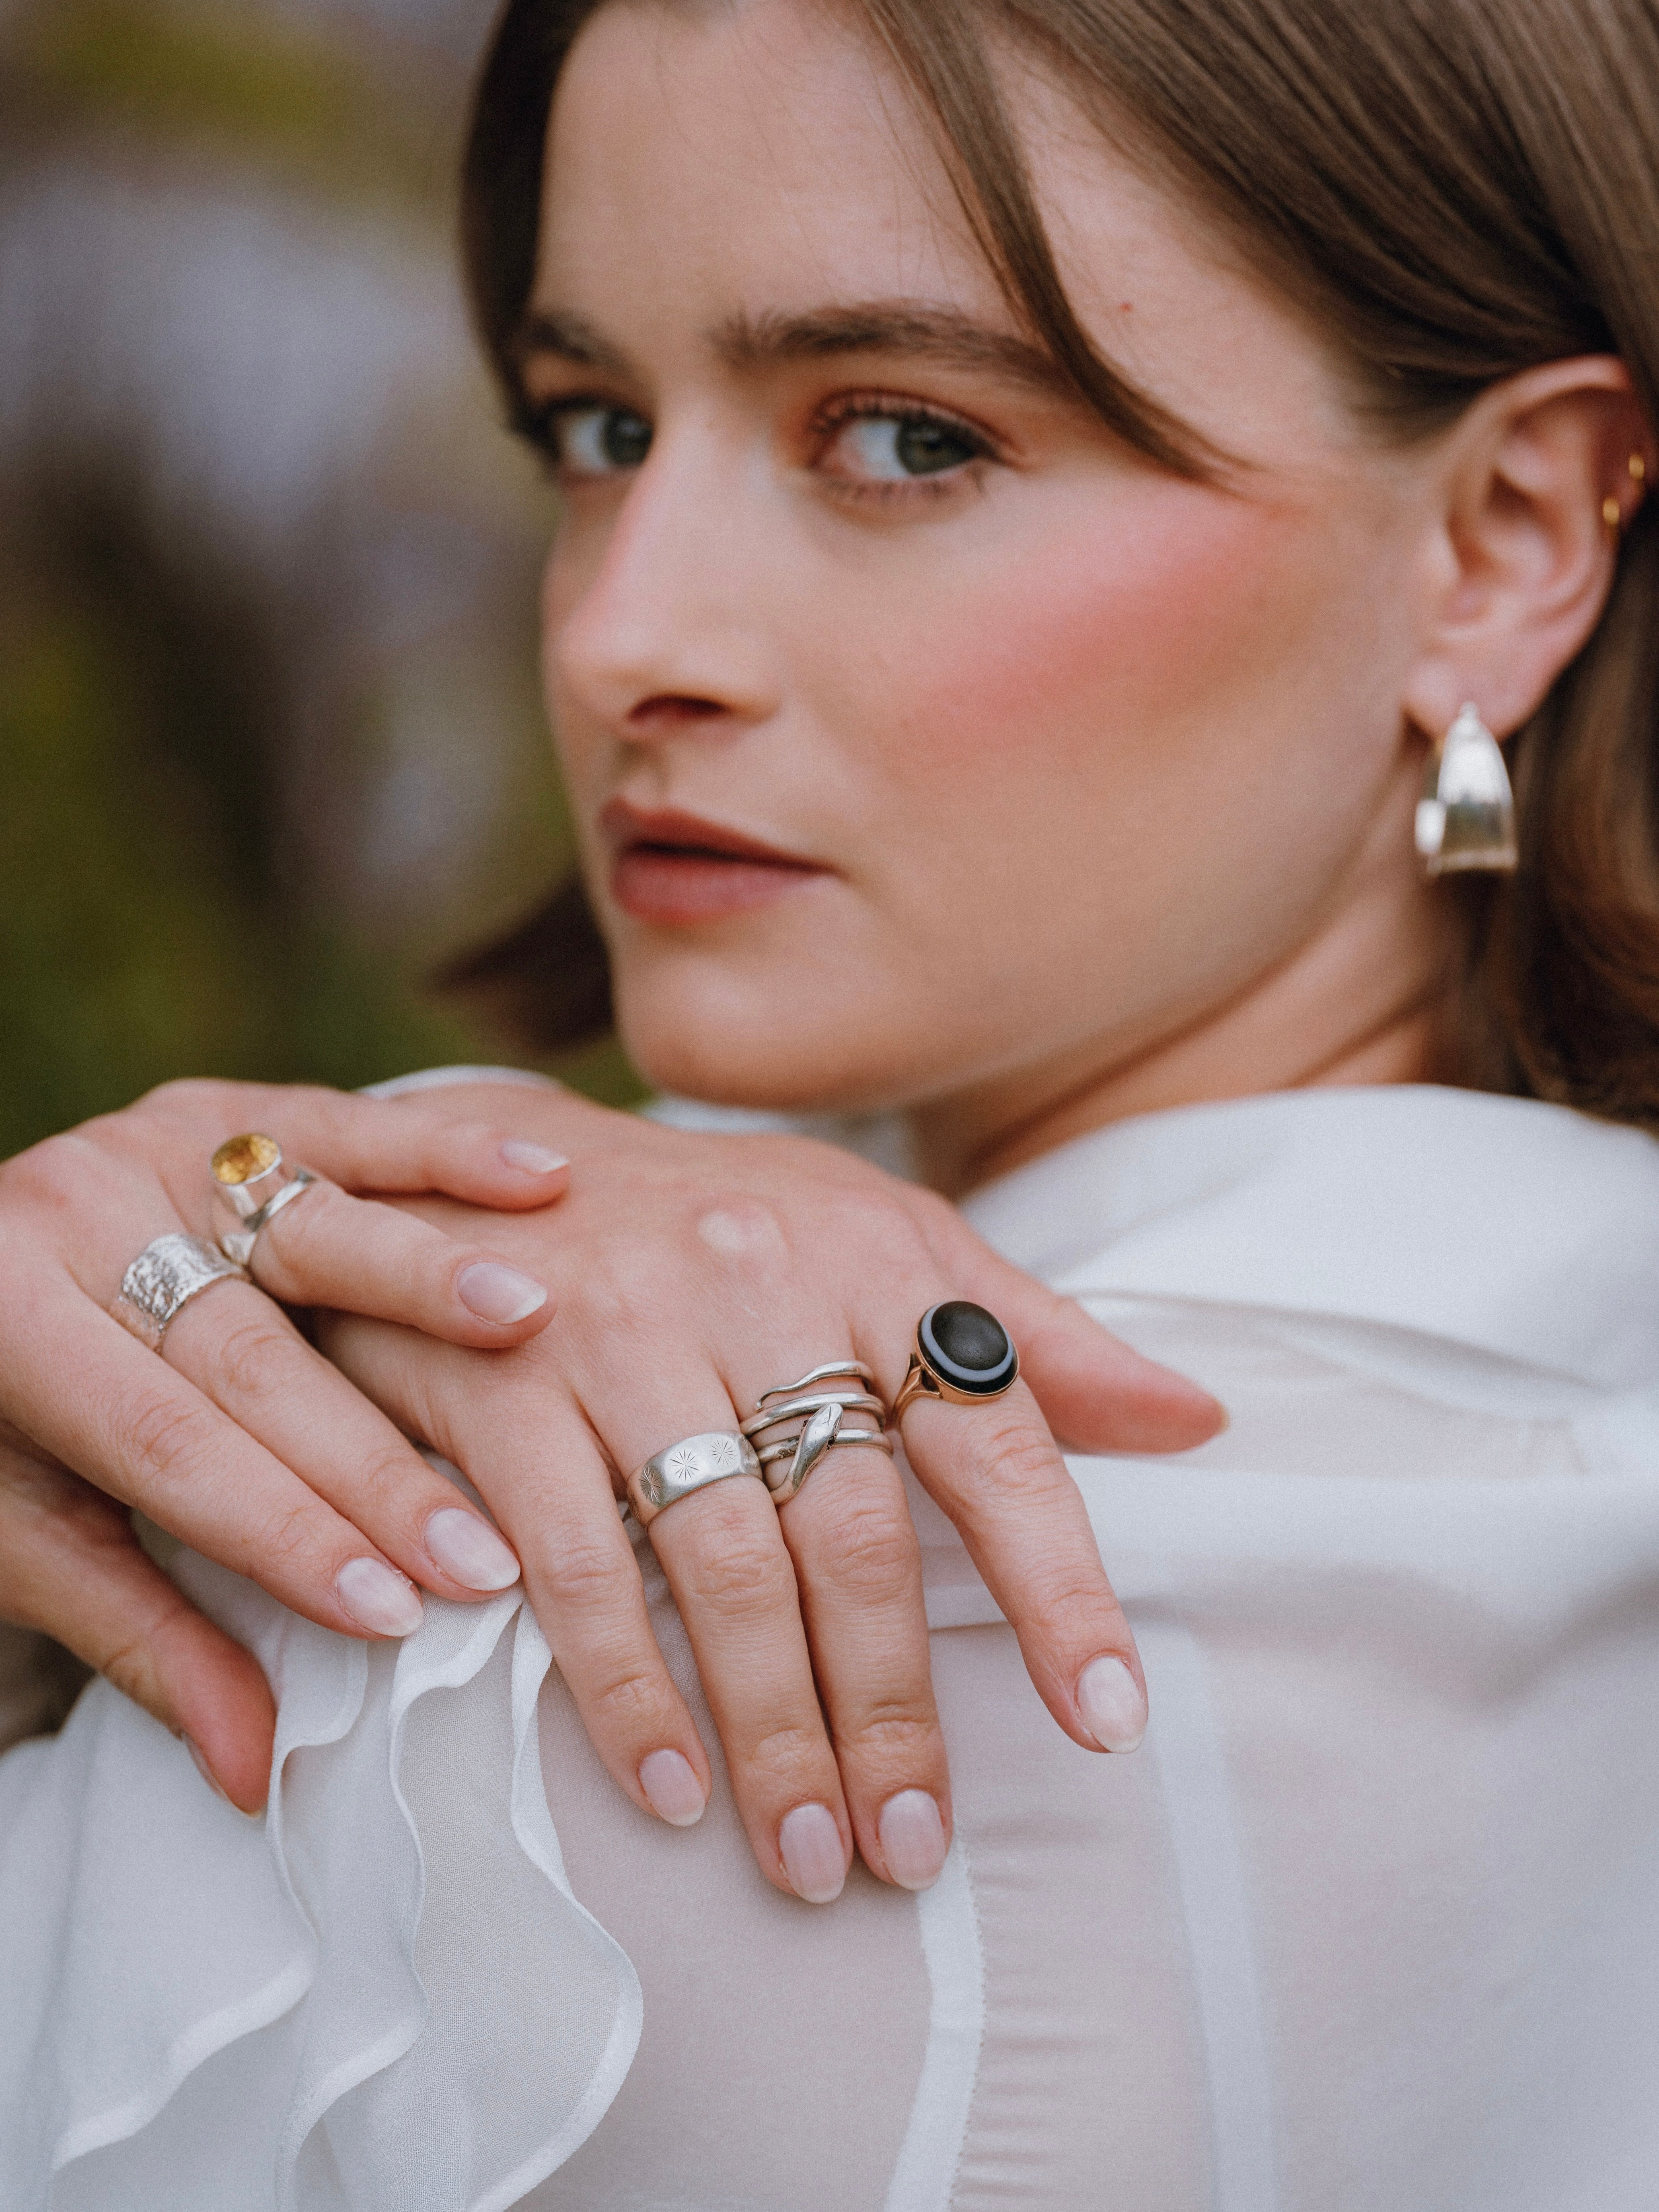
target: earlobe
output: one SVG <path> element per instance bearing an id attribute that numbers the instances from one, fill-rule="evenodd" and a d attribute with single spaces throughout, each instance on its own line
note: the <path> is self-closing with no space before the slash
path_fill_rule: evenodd
<path id="1" fill-rule="evenodd" d="M 1436 583 L 1422 656 L 1402 702 L 1412 722 L 1431 733 L 1448 730 L 1464 702 L 1474 698 L 1493 728 L 1504 736 L 1528 720 L 1595 630 L 1614 580 L 1622 540 L 1641 507 L 1654 456 L 1652 434 L 1643 419 L 1623 363 L 1609 356 L 1549 363 L 1493 386 L 1472 405 L 1445 441 L 1442 457 Z"/>

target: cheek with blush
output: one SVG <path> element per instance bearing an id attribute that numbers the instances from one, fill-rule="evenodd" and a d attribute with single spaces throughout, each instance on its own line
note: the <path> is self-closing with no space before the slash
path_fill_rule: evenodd
<path id="1" fill-rule="evenodd" d="M 923 825 L 942 864 L 955 853 L 963 877 L 975 842 L 1002 840 L 1020 823 L 1042 842 L 1029 859 L 1055 863 L 1097 849 L 1109 812 L 1125 808 L 1138 817 L 1190 777 L 1195 758 L 1215 765 L 1218 734 L 1236 726 L 1243 746 L 1310 612 L 1308 562 L 1287 556 L 1285 523 L 1270 510 L 1165 482 L 1132 499 L 1103 493 L 1042 513 L 1039 529 L 976 573 L 959 564 L 939 581 L 871 609 L 866 636 L 885 641 L 823 672 L 843 726 L 881 733 L 882 758 L 873 764 L 891 808 Z M 1158 836 L 1157 814 L 1147 811 L 1139 830 Z"/>

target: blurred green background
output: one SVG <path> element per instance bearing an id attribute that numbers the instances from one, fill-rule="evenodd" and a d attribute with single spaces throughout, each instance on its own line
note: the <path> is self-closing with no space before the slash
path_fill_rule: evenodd
<path id="1" fill-rule="evenodd" d="M 179 1073 L 357 1084 L 433 1061 L 517 1055 L 426 981 L 447 959 L 511 925 L 568 869 L 570 845 L 538 697 L 534 603 L 551 501 L 531 460 L 509 442 L 466 331 L 453 250 L 454 178 L 469 77 L 486 37 L 494 0 L 0 0 L 0 1156 Z M 602 1097 L 632 1099 L 639 1087 L 613 1047 L 556 1070 Z"/>

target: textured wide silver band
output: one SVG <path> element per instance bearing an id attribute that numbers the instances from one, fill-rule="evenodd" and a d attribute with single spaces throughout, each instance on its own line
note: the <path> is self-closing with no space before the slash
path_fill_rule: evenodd
<path id="1" fill-rule="evenodd" d="M 629 1504 L 643 1527 L 670 1506 L 713 1483 L 741 1475 L 762 1478 L 762 1469 L 753 1445 L 739 1431 L 705 1432 L 684 1438 L 653 1455 L 627 1481 Z"/>
<path id="2" fill-rule="evenodd" d="M 313 1171 L 299 1166 L 254 1212 L 239 1219 L 236 1226 L 222 1231 L 219 1240 L 221 1249 L 237 1267 L 251 1268 L 252 1255 L 259 1235 L 273 1218 L 317 1180 Z"/>
<path id="3" fill-rule="evenodd" d="M 160 1351 L 167 1328 L 189 1300 L 220 1280 L 247 1280 L 245 1270 L 199 1238 L 183 1232 L 169 1232 L 152 1241 L 128 1267 L 110 1310 L 112 1315 L 150 1349 Z"/>

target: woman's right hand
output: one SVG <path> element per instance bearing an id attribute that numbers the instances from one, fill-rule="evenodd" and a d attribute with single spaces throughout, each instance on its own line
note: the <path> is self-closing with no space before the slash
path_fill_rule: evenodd
<path id="1" fill-rule="evenodd" d="M 349 1191 L 442 1192 L 492 1210 L 539 1209 L 564 1195 L 566 1164 L 514 1122 L 512 1091 L 499 1125 L 433 1111 L 417 1099 L 384 1103 L 320 1090 L 185 1082 L 35 1146 L 0 1168 L 0 1617 L 49 1633 L 182 1735 L 233 1802 L 254 1809 L 265 1796 L 273 1717 L 270 1692 L 253 1659 L 196 1611 L 139 1547 L 126 1508 L 135 1508 L 204 1554 L 257 1581 L 294 1609 L 348 1636 L 404 1634 L 420 1620 L 418 1585 L 449 1599 L 472 1600 L 516 1581 L 520 1565 L 500 1535 L 301 1335 L 272 1297 L 301 1307 L 347 1307 L 482 1352 L 520 1346 L 552 1316 L 545 1290 L 474 1232 L 461 1240 Z M 326 1176 L 277 1216 L 258 1240 L 259 1282 L 216 1282 L 182 1308 L 157 1352 L 137 1341 L 108 1311 L 129 1262 L 160 1234 L 212 1234 L 209 1160 L 222 1139 L 276 1119 L 294 1158 Z"/>

